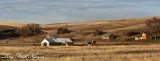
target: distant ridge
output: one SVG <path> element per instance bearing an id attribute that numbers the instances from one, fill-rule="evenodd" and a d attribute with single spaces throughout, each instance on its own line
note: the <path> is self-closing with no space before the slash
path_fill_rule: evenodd
<path id="1" fill-rule="evenodd" d="M 11 26 L 20 27 L 25 25 L 29 23 L 16 22 L 0 22 L 0 25 L 6 25 Z"/>
<path id="2" fill-rule="evenodd" d="M 116 19 L 102 20 L 98 20 L 90 21 L 82 22 L 78 22 L 64 23 L 52 23 L 47 25 L 61 25 L 59 26 L 64 25 L 76 25 L 89 24 L 101 24 L 110 22 L 119 21 L 123 20 L 122 21 L 124 20 L 129 20 L 127 21 L 132 20 L 145 20 L 150 19 L 154 17 L 160 18 L 160 16 L 148 16 L 150 17 L 137 18 L 128 18 L 120 19 Z"/>
<path id="3" fill-rule="evenodd" d="M 132 22 L 132 19 L 134 23 L 134 21 L 138 21 L 140 23 L 144 23 L 144 21 L 147 21 L 145 20 L 150 19 L 154 17 L 160 18 L 160 16 L 151 16 L 149 17 L 137 18 L 133 18 L 119 19 L 105 20 L 100 20 L 90 21 L 82 22 L 78 22 L 64 23 L 55 23 L 45 24 L 41 24 L 42 27 L 52 27 L 57 26 L 55 27 L 59 26 L 57 27 L 61 26 L 70 25 L 94 25 L 105 24 L 109 24 L 114 22 L 117 23 L 118 21 L 118 23 L 122 21 L 122 22 L 126 22 L 127 20 L 128 23 Z M 0 22 L 0 25 L 4 25 L 11 26 L 19 27 L 23 26 L 27 24 L 28 24 L 30 23 L 20 22 Z"/>

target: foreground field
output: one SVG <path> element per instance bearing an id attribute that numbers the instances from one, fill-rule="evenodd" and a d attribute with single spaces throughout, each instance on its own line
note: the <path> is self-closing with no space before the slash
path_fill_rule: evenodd
<path id="1" fill-rule="evenodd" d="M 10 54 L 14 55 L 18 53 L 29 54 L 33 54 L 37 53 L 45 56 L 45 58 L 43 59 L 36 59 L 32 61 L 36 61 L 68 61 L 160 61 L 160 57 L 159 59 L 160 53 L 160 45 L 156 44 L 158 45 L 132 45 L 126 46 L 120 45 L 122 46 L 61 46 L 45 47 L 35 47 L 37 46 L 27 47 L 5 46 L 1 46 L 0 49 L 0 54 L 5 53 L 12 53 Z M 29 61 L 32 59 L 26 59 L 18 60 L 14 59 L 11 61 Z M 8 61 L 10 61 L 9 59 Z"/>

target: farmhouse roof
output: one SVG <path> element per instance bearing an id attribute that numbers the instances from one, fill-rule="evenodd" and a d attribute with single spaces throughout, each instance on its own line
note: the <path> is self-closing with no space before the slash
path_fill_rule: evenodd
<path id="1" fill-rule="evenodd" d="M 68 38 L 54 38 L 56 39 L 53 38 L 54 41 L 58 43 L 63 43 L 64 44 L 73 42 Z"/>

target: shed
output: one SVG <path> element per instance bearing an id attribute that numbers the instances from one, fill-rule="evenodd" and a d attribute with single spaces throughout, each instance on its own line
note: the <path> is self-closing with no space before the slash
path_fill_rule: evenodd
<path id="1" fill-rule="evenodd" d="M 112 34 L 109 34 L 107 33 L 102 35 L 102 39 L 111 40 L 116 38 L 117 37 Z"/>
<path id="2" fill-rule="evenodd" d="M 44 39 L 41 43 L 41 46 L 51 46 L 56 45 L 54 46 L 58 45 L 56 46 L 61 45 L 73 45 L 73 41 L 71 39 L 67 38 L 48 38 Z"/>

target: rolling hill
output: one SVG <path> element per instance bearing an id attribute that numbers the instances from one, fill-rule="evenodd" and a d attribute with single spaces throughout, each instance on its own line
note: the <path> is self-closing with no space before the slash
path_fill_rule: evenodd
<path id="1" fill-rule="evenodd" d="M 123 33 L 121 32 L 126 32 L 132 30 L 136 30 L 140 31 L 141 28 L 142 30 L 145 26 L 145 21 L 153 17 L 146 17 L 144 18 L 137 18 L 123 19 L 107 20 L 96 21 L 90 22 L 73 23 L 66 23 L 50 24 L 43 24 L 39 25 L 43 28 L 43 31 L 47 32 L 47 34 L 34 37 L 21 38 L 17 38 L 9 40 L 7 40 L 8 42 L 6 43 L 10 43 L 11 41 L 11 40 L 15 42 L 22 43 L 28 42 L 30 43 L 35 42 L 33 43 L 39 42 L 43 39 L 49 34 L 56 34 L 58 28 L 66 28 L 73 31 L 73 32 L 66 34 L 62 34 L 59 36 L 73 38 L 80 37 L 86 40 L 95 39 L 99 39 L 102 37 L 100 36 L 94 36 L 90 33 L 92 33 L 96 30 L 102 30 L 102 31 L 110 33 L 119 35 Z M 11 26 L 20 27 L 25 25 L 28 23 L 24 23 L 8 22 L 0 22 L 0 25 L 4 25 Z M 38 40 L 34 40 L 38 38 L 39 38 Z M 26 41 L 26 40 L 30 40 L 31 41 Z M 123 36 L 125 35 L 120 35 Z"/>
<path id="2" fill-rule="evenodd" d="M 50 30 L 45 30 L 50 33 L 54 33 L 56 32 L 52 30 L 55 30 L 56 28 L 63 27 L 67 28 L 73 30 L 75 30 L 73 31 L 80 33 L 78 32 L 83 32 L 97 30 L 102 30 L 108 32 L 113 32 L 119 30 L 133 29 L 137 29 L 142 28 L 145 26 L 145 21 L 153 17 L 146 17 L 144 18 L 137 18 L 123 19 L 109 20 L 104 20 L 98 21 L 88 22 L 74 23 L 57 24 L 55 25 L 56 24 L 52 25 L 51 24 L 49 25 L 42 25 L 43 28 L 47 28 Z M 50 31 L 51 30 L 53 31 Z"/>

